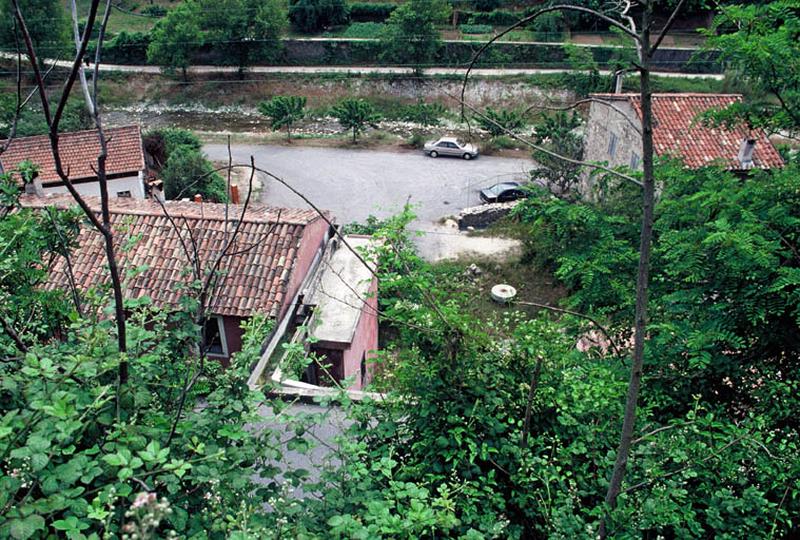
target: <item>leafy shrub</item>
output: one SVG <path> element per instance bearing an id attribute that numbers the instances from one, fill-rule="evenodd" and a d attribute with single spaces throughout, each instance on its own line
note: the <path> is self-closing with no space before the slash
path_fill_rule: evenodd
<path id="1" fill-rule="evenodd" d="M 192 132 L 188 130 L 179 128 L 165 128 L 156 130 L 164 139 L 167 156 L 171 155 L 178 147 L 185 146 L 190 148 L 196 151 L 200 151 L 202 144 L 199 138 Z"/>
<path id="2" fill-rule="evenodd" d="M 472 13 L 469 18 L 469 24 L 485 24 L 493 26 L 509 26 L 517 22 L 521 17 L 521 15 L 507 10 L 496 10 L 486 13 L 482 12 Z"/>
<path id="3" fill-rule="evenodd" d="M 346 130 L 352 130 L 352 141 L 355 143 L 359 134 L 366 130 L 368 126 L 375 127 L 382 117 L 378 114 L 372 104 L 362 99 L 348 98 L 342 101 L 333 108 L 332 113 L 337 119 L 341 125 Z"/>
<path id="4" fill-rule="evenodd" d="M 461 24 L 460 27 L 461 32 L 465 34 L 485 34 L 492 33 L 493 27 L 489 25 L 479 24 Z"/>
<path id="5" fill-rule="evenodd" d="M 489 132 L 494 137 L 504 134 L 506 130 L 514 131 L 524 126 L 524 120 L 521 113 L 517 111 L 506 109 L 496 110 L 491 108 L 487 108 L 484 115 L 476 117 L 476 120 L 482 128 Z"/>
<path id="6" fill-rule="evenodd" d="M 291 129 L 293 124 L 303 118 L 305 114 L 306 97 L 298 96 L 281 96 L 279 95 L 259 104 L 259 112 L 269 118 L 271 129 L 278 130 L 285 127 L 287 131 L 287 139 L 291 139 Z"/>
<path id="7" fill-rule="evenodd" d="M 416 104 L 404 106 L 401 111 L 401 118 L 406 121 L 418 123 L 419 124 L 432 126 L 439 125 L 440 119 L 445 114 L 445 107 L 439 103 L 426 103 L 420 100 Z"/>
<path id="8" fill-rule="evenodd" d="M 378 38 L 384 30 L 386 25 L 382 23 L 372 22 L 354 22 L 342 33 L 342 37 L 353 38 Z"/>
<path id="9" fill-rule="evenodd" d="M 391 3 L 381 3 L 355 2 L 349 5 L 349 13 L 351 21 L 360 22 L 382 22 L 389 18 L 392 12 L 397 8 L 397 4 Z"/>
<path id="10" fill-rule="evenodd" d="M 213 171 L 213 166 L 202 153 L 188 146 L 178 146 L 169 156 L 164 167 L 160 173 L 164 184 L 164 191 L 166 199 L 178 199 L 190 197 L 196 194 L 202 195 L 204 199 L 215 202 L 223 202 L 227 200 L 225 182 L 220 175 Z"/>
<path id="11" fill-rule="evenodd" d="M 413 148 L 418 149 L 422 149 L 426 141 L 425 137 L 419 133 L 413 133 L 409 139 L 408 138 L 407 144 Z"/>
<path id="12" fill-rule="evenodd" d="M 154 17 L 162 17 L 166 15 L 168 11 L 164 6 L 159 5 L 155 4 L 145 6 L 141 11 L 141 14 Z"/>

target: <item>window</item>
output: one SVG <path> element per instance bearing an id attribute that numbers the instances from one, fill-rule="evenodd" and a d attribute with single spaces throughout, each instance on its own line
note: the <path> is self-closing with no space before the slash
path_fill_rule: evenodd
<path id="1" fill-rule="evenodd" d="M 361 388 L 365 388 L 367 381 L 366 358 L 366 353 L 363 353 L 362 358 L 360 364 L 360 372 Z"/>
<path id="2" fill-rule="evenodd" d="M 131 198 L 131 191 L 127 190 L 125 191 L 123 191 L 117 192 L 116 196 L 122 198 Z"/>
<path id="3" fill-rule="evenodd" d="M 612 132 L 610 135 L 609 143 L 608 148 L 608 154 L 613 157 L 616 154 L 618 139 L 616 134 Z"/>
<path id="4" fill-rule="evenodd" d="M 633 152 L 632 152 L 630 160 L 630 168 L 634 170 L 638 169 L 640 162 L 640 157 L 637 153 Z"/>
<path id="5" fill-rule="evenodd" d="M 227 346 L 225 338 L 223 321 L 221 317 L 211 317 L 206 320 L 204 333 L 205 341 L 205 350 L 208 355 L 213 356 L 228 356 Z"/>

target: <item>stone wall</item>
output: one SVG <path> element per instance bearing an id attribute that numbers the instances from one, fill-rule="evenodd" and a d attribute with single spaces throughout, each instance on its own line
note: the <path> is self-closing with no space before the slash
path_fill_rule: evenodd
<path id="1" fill-rule="evenodd" d="M 610 167 L 626 166 L 635 169 L 641 169 L 641 139 L 637 129 L 641 129 L 641 124 L 632 106 L 627 100 L 618 99 L 613 101 L 614 109 L 601 103 L 592 102 L 586 127 L 584 143 L 584 160 L 590 162 L 606 162 Z M 591 190 L 592 184 L 588 170 L 584 175 L 582 186 L 582 191 L 586 192 Z"/>
<path id="2" fill-rule="evenodd" d="M 463 209 L 459 214 L 457 218 L 459 229 L 464 230 L 471 228 L 479 229 L 487 227 L 510 213 L 511 211 L 520 201 L 512 201 L 504 203 L 492 203 Z"/>

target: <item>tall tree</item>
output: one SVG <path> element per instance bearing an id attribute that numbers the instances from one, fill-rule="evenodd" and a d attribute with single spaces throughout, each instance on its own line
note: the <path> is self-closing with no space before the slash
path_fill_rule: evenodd
<path id="1" fill-rule="evenodd" d="M 720 57 L 736 79 L 745 81 L 753 87 L 753 100 L 732 105 L 724 110 L 709 115 L 712 121 L 728 124 L 744 121 L 751 125 L 765 128 L 773 132 L 787 131 L 796 136 L 800 133 L 800 0 L 778 0 L 761 5 L 738 5 L 723 7 L 714 20 L 712 27 L 705 32 L 707 38 L 706 47 L 710 50 L 719 51 Z"/>
<path id="2" fill-rule="evenodd" d="M 55 58 L 67 51 L 69 44 L 69 24 L 63 1 L 55 0 L 30 0 L 25 2 L 22 11 L 33 45 L 38 52 L 40 59 Z M 16 43 L 20 42 L 20 47 L 23 48 L 22 39 L 19 33 L 15 39 L 15 18 L 11 0 L 3 0 L 0 4 L 0 42 L 2 49 L 16 51 Z"/>
<path id="3" fill-rule="evenodd" d="M 288 14 L 293 26 L 303 33 L 315 33 L 333 25 L 337 25 L 346 23 L 348 19 L 348 10 L 344 0 L 290 0 Z"/>
<path id="4" fill-rule="evenodd" d="M 393 63 L 413 66 L 417 72 L 421 72 L 424 67 L 432 62 L 441 45 L 441 35 L 436 25 L 445 22 L 452 11 L 449 5 L 442 0 L 410 0 L 393 11 L 387 22 L 387 26 L 381 38 L 382 52 L 382 58 Z"/>
<path id="5" fill-rule="evenodd" d="M 575 113 L 569 114 L 564 110 L 545 116 L 541 122 L 536 125 L 533 137 L 534 142 L 552 152 L 578 161 L 583 155 L 583 137 L 575 131 L 581 124 L 580 117 Z M 551 193 L 559 197 L 570 199 L 576 196 L 575 189 L 580 180 L 581 167 L 572 162 L 566 161 L 555 157 L 550 153 L 534 150 L 533 157 L 538 166 L 531 171 L 531 178 L 535 181 L 544 180 Z"/>
<path id="6" fill-rule="evenodd" d="M 177 69 L 181 69 L 185 81 L 187 77 L 187 69 L 191 63 L 193 53 L 197 51 L 202 43 L 202 36 L 199 24 L 198 5 L 192 0 L 188 0 L 168 12 L 167 16 L 157 22 L 151 33 L 151 42 L 147 50 L 147 62 L 160 65 L 165 72 L 170 73 Z"/>
<path id="7" fill-rule="evenodd" d="M 375 127 L 382 117 L 376 112 L 372 104 L 362 99 L 349 98 L 344 100 L 334 107 L 332 111 L 334 115 L 345 130 L 352 130 L 352 142 L 356 143 L 358 135 L 369 126 Z"/>
<path id="8" fill-rule="evenodd" d="M 248 66 L 258 63 L 267 63 L 275 61 L 282 53 L 283 48 L 281 38 L 288 25 L 285 3 L 279 0 L 198 0 L 201 16 L 201 27 L 205 33 L 207 42 L 219 55 L 222 63 L 238 66 L 241 73 Z"/>

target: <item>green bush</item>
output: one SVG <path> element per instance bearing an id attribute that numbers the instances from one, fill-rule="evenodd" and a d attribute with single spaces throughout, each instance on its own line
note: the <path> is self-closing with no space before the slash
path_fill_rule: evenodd
<path id="1" fill-rule="evenodd" d="M 382 23 L 372 22 L 354 22 L 342 33 L 341 37 L 352 38 L 379 38 L 386 25 Z"/>
<path id="2" fill-rule="evenodd" d="M 167 199 L 180 199 L 199 194 L 206 200 L 217 202 L 223 202 L 227 201 L 225 180 L 213 170 L 212 165 L 200 151 L 184 145 L 176 148 L 169 156 L 160 174 L 164 184 L 164 194 Z"/>
<path id="3" fill-rule="evenodd" d="M 125 64 L 143 64 L 147 62 L 147 49 L 152 40 L 151 34 L 147 32 L 131 32 L 123 30 L 111 39 L 106 41 L 103 46 L 102 54 L 103 62 Z M 88 51 L 88 55 L 93 59 L 96 48 L 96 42 L 92 41 L 89 46 Z"/>
<path id="4" fill-rule="evenodd" d="M 422 149 L 426 141 L 425 137 L 419 133 L 413 133 L 409 139 L 408 138 L 407 144 L 413 148 L 418 149 Z"/>
<path id="5" fill-rule="evenodd" d="M 191 131 L 179 128 L 162 128 L 153 132 L 162 135 L 164 140 L 166 153 L 168 158 L 177 148 L 184 146 L 196 151 L 200 151 L 202 144 L 199 138 Z"/>
<path id="6" fill-rule="evenodd" d="M 163 6 L 155 4 L 145 6 L 141 11 L 141 14 L 154 17 L 162 17 L 166 15 L 168 10 Z"/>
<path id="7" fill-rule="evenodd" d="M 349 6 L 351 20 L 357 22 L 382 22 L 389 18 L 392 12 L 397 8 L 397 4 L 391 3 L 381 3 L 355 2 Z"/>
<path id="8" fill-rule="evenodd" d="M 470 16 L 468 22 L 471 24 L 485 24 L 493 26 L 510 26 L 517 22 L 521 17 L 521 15 L 505 10 L 497 10 L 497 9 L 490 12 L 473 12 Z"/>
<path id="9" fill-rule="evenodd" d="M 520 129 L 524 126 L 524 120 L 522 116 L 518 111 L 507 109 L 496 110 L 491 108 L 487 108 L 484 115 L 475 117 L 475 119 L 481 127 L 490 133 L 494 137 L 504 134 L 506 130 L 513 131 Z"/>
<path id="10" fill-rule="evenodd" d="M 416 104 L 403 106 L 400 113 L 400 118 L 410 122 L 414 122 L 419 124 L 432 126 L 439 125 L 440 119 L 445 114 L 445 107 L 439 103 L 426 103 L 420 100 Z"/>
<path id="11" fill-rule="evenodd" d="M 492 25 L 476 24 L 461 24 L 460 27 L 461 32 L 465 34 L 485 34 L 492 33 L 493 29 Z"/>

